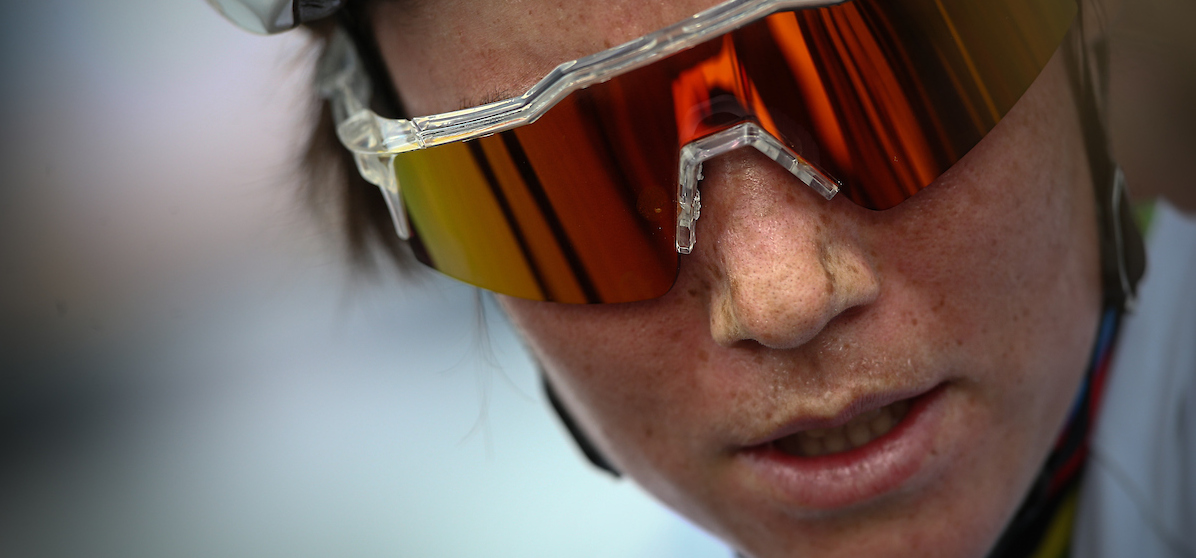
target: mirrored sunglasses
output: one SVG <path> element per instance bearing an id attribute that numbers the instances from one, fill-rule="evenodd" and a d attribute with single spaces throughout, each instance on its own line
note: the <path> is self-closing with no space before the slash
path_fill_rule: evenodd
<path id="1" fill-rule="evenodd" d="M 353 153 L 361 174 L 383 190 L 399 235 L 408 240 L 419 261 L 449 276 L 498 293 L 528 299 L 572 303 L 615 303 L 654 299 L 668 292 L 676 279 L 681 256 L 695 247 L 703 161 L 742 147 L 753 147 L 791 172 L 798 181 L 827 199 L 840 195 L 871 211 L 892 208 L 928 186 L 972 149 L 1014 105 L 1040 73 L 1065 36 L 1077 14 L 1076 0 L 854 0 L 831 4 L 823 0 L 732 0 L 677 24 L 600 53 L 560 65 L 523 96 L 468 109 L 407 120 L 385 119 L 368 110 L 370 86 L 347 36 L 335 35 L 320 64 L 318 82 L 332 106 L 340 141 Z"/>

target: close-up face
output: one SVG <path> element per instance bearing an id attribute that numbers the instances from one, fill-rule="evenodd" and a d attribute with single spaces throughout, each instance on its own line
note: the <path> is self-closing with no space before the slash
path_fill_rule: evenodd
<path id="1" fill-rule="evenodd" d="M 671 507 L 750 556 L 982 556 L 1020 504 L 1064 422 L 1092 351 L 1100 307 L 1096 214 L 1077 113 L 1064 58 L 1058 51 L 1024 96 L 980 143 L 926 189 L 890 210 L 871 211 L 841 196 L 827 200 L 755 149 L 739 149 L 706 161 L 700 188 L 702 206 L 693 253 L 681 256 L 677 281 L 664 297 L 640 302 L 584 305 L 533 301 L 499 295 L 499 299 L 579 426 L 613 465 Z M 589 55 L 674 23 L 717 3 L 712 0 L 587 2 L 583 0 L 443 0 L 379 3 L 373 13 L 375 34 L 396 89 L 411 116 L 434 114 L 518 95 L 562 62 Z"/>

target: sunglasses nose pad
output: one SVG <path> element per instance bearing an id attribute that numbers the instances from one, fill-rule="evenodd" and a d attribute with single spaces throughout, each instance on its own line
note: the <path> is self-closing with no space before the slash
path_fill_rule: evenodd
<path id="1" fill-rule="evenodd" d="M 839 190 L 839 182 L 814 167 L 757 124 L 751 121 L 742 123 L 689 143 L 681 149 L 678 198 L 679 207 L 676 238 L 676 250 L 682 254 L 690 254 L 695 243 L 695 224 L 700 215 L 700 193 L 697 187 L 702 178 L 702 166 L 704 161 L 743 147 L 751 146 L 779 164 L 829 201 Z"/>

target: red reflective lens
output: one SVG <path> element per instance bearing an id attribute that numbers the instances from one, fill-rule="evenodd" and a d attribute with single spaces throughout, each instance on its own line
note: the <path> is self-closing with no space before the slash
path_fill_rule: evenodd
<path id="1" fill-rule="evenodd" d="M 928 186 L 983 138 L 1029 87 L 1066 34 L 1076 12 L 1075 0 L 855 0 L 827 7 L 776 13 L 731 32 L 565 97 L 535 122 L 486 138 L 403 153 L 396 156 L 395 167 L 423 261 L 446 274 L 496 292 L 531 299 L 578 303 L 637 301 L 662 296 L 671 286 L 679 266 L 675 243 L 679 151 L 685 144 L 745 121 L 754 122 L 816 168 L 841 184 L 841 192 L 858 205 L 876 210 L 891 208 Z"/>

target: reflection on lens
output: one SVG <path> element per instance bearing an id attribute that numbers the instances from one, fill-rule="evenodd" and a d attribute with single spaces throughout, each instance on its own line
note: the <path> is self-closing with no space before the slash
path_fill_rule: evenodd
<path id="1" fill-rule="evenodd" d="M 567 96 L 531 124 L 485 138 L 398 154 L 394 164 L 424 262 L 448 275 L 496 292 L 530 299 L 580 303 L 641 301 L 665 294 L 676 276 L 679 262 L 675 247 L 679 152 L 683 145 L 750 120 L 839 184 L 842 193 L 858 205 L 875 210 L 890 209 L 929 185 L 977 144 L 1016 103 L 1055 51 L 1078 11 L 1074 0 L 856 0 L 827 7 L 775 13 L 744 27 Z"/>

